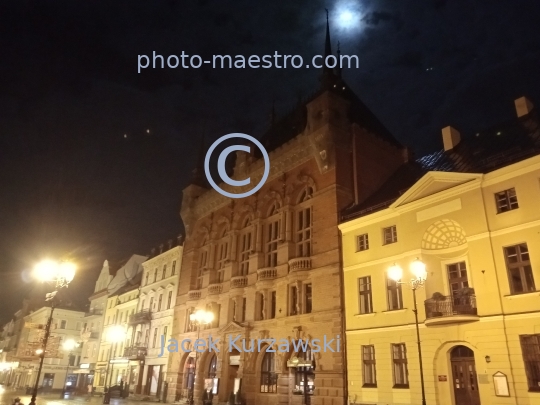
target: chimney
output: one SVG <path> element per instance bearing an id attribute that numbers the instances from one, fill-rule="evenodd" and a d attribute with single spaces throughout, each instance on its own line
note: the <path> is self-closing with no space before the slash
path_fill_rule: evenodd
<path id="1" fill-rule="evenodd" d="M 534 106 L 530 100 L 523 96 L 519 98 L 514 101 L 517 115 L 518 119 L 519 118 L 526 115 L 530 113 L 534 107 Z"/>
<path id="2" fill-rule="evenodd" d="M 446 151 L 451 150 L 458 145 L 461 139 L 459 131 L 454 128 L 450 126 L 448 126 L 442 129 L 442 133 L 444 149 Z"/>

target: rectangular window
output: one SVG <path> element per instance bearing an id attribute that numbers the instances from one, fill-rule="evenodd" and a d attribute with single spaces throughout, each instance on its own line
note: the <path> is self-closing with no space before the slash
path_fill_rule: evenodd
<path id="1" fill-rule="evenodd" d="M 147 346 L 149 342 L 149 336 L 150 330 L 148 327 L 145 331 L 145 339 L 144 343 L 146 347 L 147 347 Z"/>
<path id="2" fill-rule="evenodd" d="M 506 190 L 496 193 L 495 197 L 497 209 L 497 213 L 501 213 L 505 212 L 519 208 L 516 193 L 514 188 Z"/>
<path id="3" fill-rule="evenodd" d="M 388 310 L 397 310 L 403 308 L 402 291 L 401 284 L 391 279 L 387 279 L 387 292 L 388 306 Z"/>
<path id="4" fill-rule="evenodd" d="M 145 277 L 145 284 L 143 285 L 148 285 L 149 281 L 149 272 L 146 272 Z"/>
<path id="5" fill-rule="evenodd" d="M 306 283 L 308 284 L 304 284 L 304 313 L 311 313 L 312 311 L 312 284 L 310 283 Z"/>
<path id="6" fill-rule="evenodd" d="M 266 225 L 267 230 L 266 235 L 266 267 L 273 267 L 277 266 L 277 255 L 279 235 L 279 220 L 276 220 Z"/>
<path id="7" fill-rule="evenodd" d="M 247 302 L 245 297 L 243 297 L 242 302 L 242 321 L 243 323 L 246 319 L 246 307 Z"/>
<path id="8" fill-rule="evenodd" d="M 269 317 L 270 319 L 274 319 L 276 316 L 276 304 L 277 300 L 276 291 L 272 291 L 271 293 L 271 297 L 270 312 Z"/>
<path id="9" fill-rule="evenodd" d="M 447 265 L 447 269 L 449 281 L 450 291 L 453 298 L 454 304 L 461 305 L 463 296 L 461 298 L 459 291 L 464 288 L 468 288 L 469 287 L 467 271 L 466 264 L 465 262 L 460 262 Z"/>
<path id="10" fill-rule="evenodd" d="M 540 334 L 536 334 L 532 335 L 521 335 L 520 340 L 522 352 L 528 384 L 529 391 L 540 391 Z"/>
<path id="11" fill-rule="evenodd" d="M 154 275 L 154 282 L 158 281 L 157 280 L 158 268 L 155 268 Z"/>
<path id="12" fill-rule="evenodd" d="M 397 242 L 397 230 L 395 225 L 383 229 L 383 245 L 391 244 Z"/>
<path id="13" fill-rule="evenodd" d="M 297 213 L 297 257 L 307 257 L 311 255 L 311 240 L 312 228 L 311 207 L 308 207 L 298 212 Z"/>
<path id="14" fill-rule="evenodd" d="M 172 264 L 171 276 L 172 275 L 173 277 L 176 273 L 176 260 L 174 260 Z"/>
<path id="15" fill-rule="evenodd" d="M 153 304 L 154 298 L 152 297 L 150 298 L 149 307 L 149 311 L 152 311 L 153 309 Z"/>
<path id="16" fill-rule="evenodd" d="M 164 341 L 167 341 L 167 338 L 168 326 L 164 326 L 163 331 Z"/>
<path id="17" fill-rule="evenodd" d="M 366 276 L 358 279 L 359 299 L 359 308 L 360 314 L 367 314 L 373 312 L 372 295 L 371 276 Z"/>
<path id="18" fill-rule="evenodd" d="M 163 294 L 161 294 L 159 295 L 158 304 L 158 309 L 156 310 L 161 311 L 162 302 Z"/>
<path id="19" fill-rule="evenodd" d="M 504 252 L 510 285 L 511 294 L 517 294 L 531 292 L 536 290 L 527 244 L 525 243 L 507 247 L 504 248 Z"/>
<path id="20" fill-rule="evenodd" d="M 158 334 L 158 328 L 155 328 L 154 331 L 152 346 L 154 349 L 156 346 L 156 345 Z"/>
<path id="21" fill-rule="evenodd" d="M 224 268 L 226 264 L 228 255 L 228 242 L 224 241 L 219 245 L 218 249 L 217 270 L 217 282 L 221 284 L 224 280 Z"/>
<path id="22" fill-rule="evenodd" d="M 162 272 L 162 279 L 165 279 L 166 277 L 166 266 L 167 268 L 166 263 L 163 267 Z"/>
<path id="23" fill-rule="evenodd" d="M 196 286 L 196 290 L 198 290 L 202 289 L 204 272 L 207 266 L 208 251 L 207 251 L 205 247 L 204 249 L 200 251 L 199 260 L 199 264 L 197 274 Z"/>
<path id="24" fill-rule="evenodd" d="M 377 387 L 376 373 L 375 350 L 374 345 L 363 345 L 362 348 L 362 355 L 363 377 L 363 387 Z"/>
<path id="25" fill-rule="evenodd" d="M 289 291 L 289 315 L 297 315 L 298 313 L 298 289 L 296 285 L 291 285 Z"/>
<path id="26" fill-rule="evenodd" d="M 65 320 L 61 320 L 60 325 L 60 329 L 66 329 L 67 325 L 67 321 Z"/>
<path id="27" fill-rule="evenodd" d="M 170 309 L 171 308 L 172 298 L 172 291 L 169 291 L 168 296 L 167 309 Z"/>
<path id="28" fill-rule="evenodd" d="M 264 312 L 264 295 L 261 293 L 257 292 L 256 294 L 255 311 L 255 320 L 263 320 L 265 319 Z"/>
<path id="29" fill-rule="evenodd" d="M 367 232 L 366 234 L 358 235 L 357 238 L 357 251 L 364 251 L 369 249 L 369 240 Z"/>
<path id="30" fill-rule="evenodd" d="M 140 310 L 141 312 L 144 308 L 145 302 L 145 300 L 142 300 Z"/>
<path id="31" fill-rule="evenodd" d="M 191 332 L 194 330 L 193 327 L 193 323 L 192 323 L 190 318 L 194 311 L 194 309 L 192 308 L 188 308 L 186 311 L 185 330 L 185 332 Z"/>
<path id="32" fill-rule="evenodd" d="M 244 276 L 248 275 L 249 271 L 249 259 L 251 248 L 251 233 L 249 232 L 241 235 L 240 256 L 240 274 L 238 275 Z"/>
<path id="33" fill-rule="evenodd" d="M 392 344 L 393 375 L 394 381 L 394 388 L 409 388 L 408 372 L 408 368 L 406 350 L 406 346 L 403 342 L 399 344 Z"/>

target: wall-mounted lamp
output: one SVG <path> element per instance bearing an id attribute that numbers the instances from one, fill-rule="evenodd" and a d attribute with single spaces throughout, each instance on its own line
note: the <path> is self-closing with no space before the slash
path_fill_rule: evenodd
<path id="1" fill-rule="evenodd" d="M 491 357 L 488 355 L 486 355 L 485 358 L 486 363 L 490 363 L 491 361 Z"/>

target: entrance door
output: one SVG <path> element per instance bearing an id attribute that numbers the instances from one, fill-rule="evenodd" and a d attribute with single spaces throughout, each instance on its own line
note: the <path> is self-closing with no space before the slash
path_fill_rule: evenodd
<path id="1" fill-rule="evenodd" d="M 455 401 L 455 405 L 480 405 L 480 397 L 478 389 L 477 374 L 476 375 L 474 354 L 472 350 L 464 346 L 455 346 L 451 353 L 451 358 L 453 382 Z"/>

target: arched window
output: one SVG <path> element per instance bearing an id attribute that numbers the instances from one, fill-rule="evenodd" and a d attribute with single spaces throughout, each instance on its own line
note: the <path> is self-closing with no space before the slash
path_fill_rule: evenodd
<path id="1" fill-rule="evenodd" d="M 313 192 L 313 188 L 309 186 L 308 185 L 300 194 L 300 195 L 298 203 L 301 203 L 306 201 L 312 198 Z"/>
<path id="2" fill-rule="evenodd" d="M 303 204 L 302 203 L 311 199 L 313 190 L 308 185 L 301 194 L 299 200 L 298 204 L 302 204 L 297 211 L 296 216 L 296 231 L 297 257 L 307 257 L 311 255 L 312 225 L 312 208 L 309 203 Z"/>
<path id="3" fill-rule="evenodd" d="M 227 229 L 225 228 L 220 235 L 221 237 L 218 247 L 218 253 L 216 266 L 217 270 L 217 278 L 216 282 L 221 283 L 224 281 L 224 268 L 228 258 L 228 244 Z"/>
<path id="4" fill-rule="evenodd" d="M 307 350 L 297 353 L 297 356 L 301 363 L 306 365 L 304 366 L 300 366 L 295 369 L 295 391 L 303 393 L 307 391 L 307 394 L 313 395 L 315 388 L 315 374 L 313 370 L 314 358 L 311 348 L 308 345 L 300 347 L 307 348 Z"/>
<path id="5" fill-rule="evenodd" d="M 265 352 L 261 366 L 261 376 L 260 393 L 277 393 L 277 375 L 275 372 L 275 361 L 274 352 Z"/>
<path id="6" fill-rule="evenodd" d="M 207 378 L 216 378 L 217 372 L 217 356 L 214 354 L 213 354 L 211 359 L 210 360 L 207 374 Z"/>
<path id="7" fill-rule="evenodd" d="M 277 255 L 279 236 L 279 220 L 278 207 L 276 202 L 270 208 L 268 212 L 268 216 L 265 228 L 265 245 L 266 267 L 273 267 L 277 266 Z"/>
<path id="8" fill-rule="evenodd" d="M 249 271 L 249 258 L 251 251 L 251 224 L 250 219 L 248 216 L 243 223 L 242 229 L 239 240 L 240 263 L 239 268 L 239 275 L 244 276 L 248 275 Z"/>
<path id="9" fill-rule="evenodd" d="M 195 359 L 192 357 L 188 357 L 185 364 L 184 375 L 184 388 L 189 390 L 193 390 L 194 386 L 194 379 L 195 363 Z"/>

